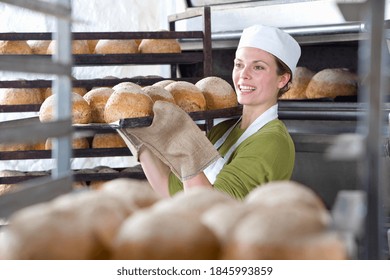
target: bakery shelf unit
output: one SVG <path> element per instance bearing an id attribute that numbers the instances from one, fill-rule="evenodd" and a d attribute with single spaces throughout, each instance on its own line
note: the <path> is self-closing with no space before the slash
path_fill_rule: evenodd
<path id="1" fill-rule="evenodd" d="M 56 116 L 55 121 L 48 123 L 41 123 L 36 117 L 4 122 L 0 124 L 1 133 L 0 138 L 0 143 L 17 143 L 29 141 L 38 141 L 51 137 L 55 139 L 52 152 L 55 163 L 51 176 L 27 181 L 20 185 L 19 189 L 14 192 L 8 193 L 0 197 L 0 211 L 2 218 L 9 216 L 15 211 L 26 206 L 51 199 L 63 193 L 69 192 L 72 188 L 72 177 L 70 166 L 71 149 L 70 144 L 72 132 L 70 91 L 71 85 L 71 38 L 70 34 L 71 26 L 71 5 L 69 0 L 58 0 L 53 3 L 49 3 L 41 1 L 1 1 L 6 3 L 29 9 L 55 17 L 56 28 L 55 37 L 60 43 L 55 55 L 49 58 L 43 57 L 12 56 L 4 55 L 0 57 L 0 68 L 4 71 L 50 74 L 56 77 L 53 83 L 54 92 L 57 97 L 54 111 Z"/>
<path id="2" fill-rule="evenodd" d="M 179 14 L 168 17 L 169 31 L 143 32 L 71 32 L 71 40 L 127 39 L 177 39 L 181 41 L 192 40 L 199 40 L 203 46 L 201 51 L 185 51 L 178 53 L 97 54 L 76 54 L 72 56 L 72 67 L 94 66 L 92 67 L 119 65 L 170 65 L 171 69 L 169 79 L 188 81 L 194 83 L 203 78 L 211 75 L 212 64 L 211 49 L 211 43 L 210 10 L 208 6 L 195 12 Z M 89 89 L 96 87 L 111 87 L 122 82 L 133 82 L 144 86 L 149 85 L 166 78 L 155 76 L 139 76 L 130 78 L 104 78 L 77 80 L 71 79 L 71 87 L 83 87 Z M 105 148 L 91 149 L 74 149 L 70 155 L 74 158 L 85 158 L 131 156 L 130 151 L 126 148 Z M 145 178 L 143 174 L 137 167 L 127 172 L 103 173 L 74 172 L 74 181 L 110 180 L 118 177 Z M 6 151 L 0 152 L 0 160 L 50 159 L 52 155 L 51 150 L 29 150 L 27 151 Z M 52 86 L 52 80 L 35 79 L 33 80 L 16 80 L 0 81 L 0 88 L 47 88 Z M 0 33 L 0 40 L 53 40 L 53 34 L 49 32 L 34 32 L 22 33 Z M 188 19 L 194 17 L 203 17 L 203 30 L 197 31 L 175 31 L 176 22 Z M 0 105 L 0 113 L 38 112 L 41 104 L 30 104 L 28 105 Z M 110 126 L 102 124 L 94 124 L 87 126 L 73 126 L 73 132 L 80 132 L 105 133 L 114 131 Z M 180 77 L 177 65 L 190 64 L 202 65 L 202 69 L 197 76 L 187 77 Z M 23 182 L 33 176 L 12 176 L 0 178 L 0 184 L 11 184 Z M 49 60 L 51 55 L 32 55 L 27 58 L 33 60 L 44 59 Z M 20 55 L 3 55 L 10 63 L 20 59 Z"/>

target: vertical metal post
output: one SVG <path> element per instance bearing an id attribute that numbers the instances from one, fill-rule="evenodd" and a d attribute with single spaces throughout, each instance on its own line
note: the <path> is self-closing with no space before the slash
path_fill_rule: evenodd
<path id="1" fill-rule="evenodd" d="M 71 79 L 72 51 L 71 24 L 70 20 L 61 18 L 56 18 L 56 31 L 54 39 L 56 42 L 56 51 L 53 57 L 53 61 L 59 62 L 65 65 L 69 65 L 69 73 L 65 76 L 57 76 L 53 82 L 53 92 L 56 105 L 55 118 L 58 120 L 71 119 L 72 113 Z M 60 138 L 53 139 L 53 145 L 52 156 L 56 161 L 56 168 L 54 169 L 52 174 L 53 178 L 69 175 L 70 167 L 70 163 L 72 147 L 71 148 L 72 135 L 68 135 Z M 58 4 L 60 4 L 68 8 L 71 12 L 71 5 L 70 0 L 56 0 Z"/>
<path id="2" fill-rule="evenodd" d="M 385 236 L 384 232 L 383 197 L 384 180 L 383 149 L 382 145 L 384 126 L 383 106 L 384 80 L 383 78 L 384 68 L 383 64 L 385 47 L 384 43 L 384 20 L 385 0 L 368 0 L 366 14 L 367 29 L 369 36 L 369 40 L 360 42 L 359 51 L 359 66 L 360 76 L 364 78 L 363 84 L 359 93 L 360 101 L 367 106 L 367 113 L 361 120 L 359 128 L 365 137 L 366 153 L 361 162 L 361 181 L 363 190 L 367 192 L 367 207 L 365 231 L 363 239 L 363 247 L 359 258 L 364 259 L 384 259 Z"/>

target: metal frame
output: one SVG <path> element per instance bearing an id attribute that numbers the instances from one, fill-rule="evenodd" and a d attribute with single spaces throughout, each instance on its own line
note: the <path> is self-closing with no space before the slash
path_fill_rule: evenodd
<path id="1" fill-rule="evenodd" d="M 50 123 L 40 123 L 37 118 L 27 119 L 5 122 L 1 125 L 3 129 L 0 138 L 0 142 L 32 142 L 47 136 L 54 137 L 52 155 L 55 160 L 55 165 L 50 179 L 46 178 L 28 181 L 20 185 L 20 190 L 0 196 L 0 216 L 3 218 L 24 207 L 40 202 L 49 200 L 60 194 L 71 191 L 73 180 L 70 167 L 72 130 L 71 109 L 71 76 L 72 66 L 71 43 L 71 0 L 57 0 L 55 4 L 34 0 L 16 0 L 8 1 L 0 0 L 6 3 L 29 9 L 56 17 L 56 31 L 53 38 L 58 41 L 56 52 L 52 57 L 51 61 L 45 57 L 8 56 L 4 55 L 0 57 L 0 70 L 11 71 L 53 74 L 57 76 L 53 83 L 53 90 L 55 98 L 55 120 Z"/>

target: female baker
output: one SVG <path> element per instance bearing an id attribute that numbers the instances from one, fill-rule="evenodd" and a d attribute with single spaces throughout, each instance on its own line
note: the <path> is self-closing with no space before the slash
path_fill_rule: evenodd
<path id="1" fill-rule="evenodd" d="M 289 180 L 292 174 L 295 158 L 295 151 L 294 144 L 283 122 L 278 119 L 278 98 L 287 91 L 301 53 L 300 45 L 288 34 L 277 28 L 260 25 L 255 25 L 243 30 L 235 55 L 232 77 L 238 101 L 243 106 L 242 117 L 238 120 L 228 120 L 215 125 L 210 131 L 207 136 L 219 153 L 221 157 L 196 174 L 187 178 L 179 178 L 149 149 L 143 149 L 139 156 L 139 160 L 149 181 L 154 189 L 164 196 L 170 196 L 180 191 L 195 187 L 216 188 L 238 199 L 244 198 L 253 188 L 267 182 L 275 180 Z"/>

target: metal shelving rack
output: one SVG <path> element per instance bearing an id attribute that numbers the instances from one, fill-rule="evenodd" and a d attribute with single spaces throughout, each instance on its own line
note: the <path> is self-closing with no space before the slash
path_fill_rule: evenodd
<path id="1" fill-rule="evenodd" d="M 0 0 L 2 2 L 55 17 L 56 28 L 54 36 L 58 43 L 56 53 L 51 57 L 21 56 L 1 55 L 0 60 L 0 70 L 5 71 L 35 73 L 55 75 L 53 82 L 53 90 L 56 97 L 55 116 L 55 122 L 41 123 L 37 117 L 4 122 L 0 123 L 0 142 L 7 143 L 13 143 L 30 141 L 34 142 L 44 140 L 50 137 L 54 139 L 53 144 L 52 157 L 55 161 L 52 172 L 51 177 L 29 180 L 23 183 L 17 191 L 6 194 L 0 197 L 0 215 L 3 219 L 19 209 L 37 203 L 49 200 L 61 194 L 71 191 L 73 179 L 70 167 L 72 130 L 71 109 L 71 72 L 72 68 L 71 45 L 71 0 L 57 0 L 53 3 L 36 0 Z"/>

